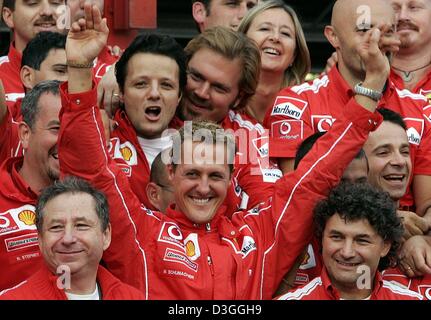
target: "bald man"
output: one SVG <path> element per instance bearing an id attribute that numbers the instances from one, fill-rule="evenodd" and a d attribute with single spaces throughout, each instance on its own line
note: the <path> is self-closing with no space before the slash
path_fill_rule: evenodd
<path id="1" fill-rule="evenodd" d="M 146 187 L 146 192 L 149 202 L 159 211 L 164 213 L 169 205 L 174 202 L 174 198 L 173 187 L 169 179 L 166 165 L 163 161 L 163 151 L 156 156 L 151 166 L 150 180 Z"/>

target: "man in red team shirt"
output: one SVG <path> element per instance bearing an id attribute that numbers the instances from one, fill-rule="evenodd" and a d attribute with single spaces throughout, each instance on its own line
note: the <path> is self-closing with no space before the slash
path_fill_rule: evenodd
<path id="1" fill-rule="evenodd" d="M 186 59 L 183 48 L 170 36 L 150 34 L 146 34 L 137 36 L 123 54 L 116 65 L 116 76 L 121 94 L 122 107 L 113 115 L 117 125 L 113 131 L 110 143 L 111 156 L 122 165 L 123 170 L 129 177 L 132 188 L 141 201 L 149 208 L 153 208 L 146 195 L 146 186 L 149 181 L 151 164 L 159 153 L 171 146 L 170 137 L 163 135 L 174 116 L 186 83 Z"/>
<path id="2" fill-rule="evenodd" d="M 34 272 L 41 262 L 35 223 L 35 206 L 37 197 L 41 190 L 54 182 L 59 176 L 59 166 L 57 152 L 57 137 L 60 125 L 59 120 L 59 114 L 61 103 L 59 92 L 59 81 L 42 82 L 26 95 L 22 102 L 22 112 L 23 120 L 19 125 L 18 131 L 24 152 L 24 156 L 10 158 L 3 163 L 0 170 L 2 185 L 0 189 L 0 262 L 3 271 L 0 275 L 0 289 L 5 289 L 13 286 L 24 280 Z"/>
<path id="3" fill-rule="evenodd" d="M 325 35 L 337 51 L 338 63 L 328 74 L 310 83 L 306 83 L 281 91 L 267 114 L 265 124 L 271 129 L 273 141 L 270 148 L 272 156 L 280 158 L 292 158 L 298 143 L 304 138 L 317 131 L 325 131 L 340 117 L 342 110 L 349 107 L 353 96 L 357 94 L 369 93 L 379 103 L 379 107 L 384 107 L 400 113 L 406 123 L 411 150 L 411 156 L 414 167 L 412 180 L 407 193 L 400 202 L 401 208 L 423 215 L 425 206 L 431 197 L 431 149 L 431 125 L 424 115 L 423 110 L 428 104 L 424 97 L 405 90 L 401 91 L 395 88 L 389 80 L 382 88 L 368 88 L 374 91 L 364 90 L 367 70 L 357 53 L 357 47 L 364 39 L 363 34 L 372 26 L 377 26 L 383 24 L 380 45 L 381 49 L 386 53 L 396 50 L 400 42 L 393 37 L 395 30 L 395 15 L 389 4 L 383 0 L 338 0 L 334 6 L 332 21 L 332 25 L 325 28 Z M 282 161 L 282 166 L 288 171 L 291 167 L 291 161 Z M 367 10 L 359 10 L 363 5 Z"/>
<path id="4" fill-rule="evenodd" d="M 24 51 L 20 76 L 26 91 L 30 90 L 37 84 L 45 80 L 56 80 L 63 81 L 67 80 L 67 72 L 65 48 L 65 44 L 66 40 L 65 35 L 53 32 L 40 32 L 31 40 Z M 18 133 L 19 124 L 22 119 L 21 110 L 21 97 L 15 102 L 9 103 L 7 107 L 0 109 L 0 130 L 2 134 L 0 137 L 0 164 L 9 157 L 14 156 L 21 156 L 23 153 L 22 145 L 19 138 Z M 6 104 L 6 99 L 4 94 L 0 93 L 0 100 Z"/>
<path id="5" fill-rule="evenodd" d="M 387 193 L 384 193 L 368 184 L 358 184 L 342 183 L 330 192 L 328 198 L 320 202 L 314 210 L 314 219 L 317 235 L 322 243 L 323 270 L 320 277 L 316 278 L 306 285 L 279 297 L 280 300 L 415 300 L 422 299 L 421 295 L 383 280 L 379 271 L 387 267 L 396 258 L 396 251 L 399 246 L 403 232 L 402 224 L 396 213 L 396 208 L 392 200 Z"/>
<path id="6" fill-rule="evenodd" d="M 406 88 L 414 93 L 418 93 L 426 96 L 431 102 L 431 2 L 427 0 L 419 0 L 415 1 L 407 0 L 389 0 L 397 15 L 397 32 L 401 42 L 400 49 L 393 59 L 392 65 L 392 69 L 390 78 L 396 87 L 401 90 Z M 431 204 L 425 203 L 420 208 L 421 212 L 425 212 L 425 217 L 431 225 L 431 210 L 429 210 Z M 431 106 L 424 107 L 424 114 L 431 120 Z"/>
<path id="7" fill-rule="evenodd" d="M 96 190 L 86 182 L 77 178 L 69 177 L 44 189 L 38 200 L 36 212 L 36 222 L 39 239 L 39 244 L 44 261 L 39 269 L 32 269 L 32 275 L 18 285 L 0 292 L 0 300 L 125 300 L 144 299 L 142 292 L 121 282 L 99 264 L 103 253 L 109 247 L 111 240 L 111 226 L 109 222 L 109 211 L 107 199 L 100 191 Z"/>
<path id="8" fill-rule="evenodd" d="M 393 59 L 392 66 L 391 79 L 399 89 L 407 89 L 415 93 L 422 94 L 429 97 L 431 94 L 431 2 L 427 0 L 387 0 L 393 7 L 397 15 L 397 33 L 401 42 L 400 49 Z M 431 110 L 427 110 L 429 115 Z"/>

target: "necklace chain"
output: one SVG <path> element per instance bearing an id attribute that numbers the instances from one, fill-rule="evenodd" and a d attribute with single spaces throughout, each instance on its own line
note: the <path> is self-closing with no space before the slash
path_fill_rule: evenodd
<path id="1" fill-rule="evenodd" d="M 394 66 L 391 67 L 396 70 L 401 72 L 402 73 L 402 77 L 405 82 L 410 82 L 413 78 L 412 72 L 413 73 L 422 69 L 423 69 L 431 64 L 431 62 L 428 62 L 427 64 L 421 67 L 417 68 L 413 70 L 408 70 L 410 71 L 403 70 Z"/>

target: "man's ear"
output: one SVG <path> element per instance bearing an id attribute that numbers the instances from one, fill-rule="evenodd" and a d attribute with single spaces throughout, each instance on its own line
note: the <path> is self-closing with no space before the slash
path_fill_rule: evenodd
<path id="1" fill-rule="evenodd" d="M 111 240 L 112 231 L 111 224 L 109 223 L 105 231 L 103 231 L 103 249 L 104 251 L 110 246 Z"/>
<path id="2" fill-rule="evenodd" d="M 204 24 L 206 20 L 207 14 L 207 12 L 205 6 L 202 2 L 198 1 L 199 2 L 194 2 L 192 6 L 192 12 L 193 18 L 195 21 L 199 26 L 199 28 L 201 31 L 202 32 L 204 28 Z"/>
<path id="3" fill-rule="evenodd" d="M 159 204 L 159 196 L 158 187 L 155 183 L 150 181 L 147 185 L 146 188 L 146 192 L 148 199 L 153 206 L 154 207 L 158 210 L 160 211 Z"/>
<path id="4" fill-rule="evenodd" d="M 381 257 L 382 258 L 386 256 L 390 250 L 392 245 L 392 242 L 388 241 L 384 241 L 384 244 L 383 249 L 380 255 Z"/>
<path id="5" fill-rule="evenodd" d="M 26 150 L 28 149 L 29 141 L 31 134 L 31 129 L 28 125 L 28 124 L 22 121 L 22 122 L 19 123 L 18 133 L 23 149 Z"/>
<path id="6" fill-rule="evenodd" d="M 169 181 L 172 183 L 173 182 L 174 174 L 175 174 L 174 170 L 174 166 L 171 164 L 167 164 L 166 167 L 167 172 Z"/>
<path id="7" fill-rule="evenodd" d="M 2 12 L 2 14 L 3 20 L 10 30 L 14 28 L 13 16 L 13 12 L 10 8 L 6 7 L 3 7 Z"/>
<path id="8" fill-rule="evenodd" d="M 325 26 L 324 33 L 325 36 L 330 43 L 335 49 L 339 49 L 339 40 L 337 35 L 335 31 L 333 26 Z"/>
<path id="9" fill-rule="evenodd" d="M 35 79 L 35 70 L 32 68 L 28 66 L 24 66 L 21 68 L 20 75 L 21 81 L 26 89 L 28 91 L 29 91 L 33 88 L 33 84 Z"/>

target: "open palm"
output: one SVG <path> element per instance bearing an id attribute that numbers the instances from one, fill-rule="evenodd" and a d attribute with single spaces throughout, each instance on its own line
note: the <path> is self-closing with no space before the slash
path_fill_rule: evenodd
<path id="1" fill-rule="evenodd" d="M 107 25 L 106 19 L 102 19 L 100 11 L 97 7 L 86 4 L 84 7 L 85 17 L 76 22 L 73 23 L 68 35 L 66 45 L 66 49 L 67 59 L 73 61 L 77 61 L 82 63 L 91 62 L 96 58 L 106 45 L 109 32 Z"/>

